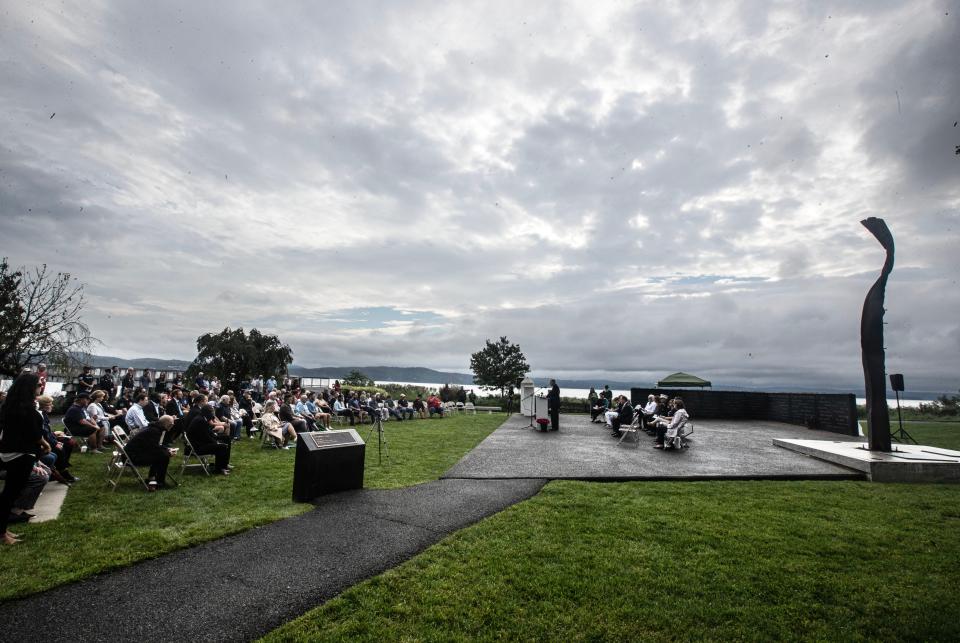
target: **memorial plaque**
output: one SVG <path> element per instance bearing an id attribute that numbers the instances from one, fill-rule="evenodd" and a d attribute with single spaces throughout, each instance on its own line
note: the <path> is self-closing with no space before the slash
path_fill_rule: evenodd
<path id="1" fill-rule="evenodd" d="M 293 486 L 293 500 L 300 502 L 308 502 L 323 494 L 339 491 L 362 488 L 365 456 L 365 444 L 359 434 L 353 428 L 347 430 L 299 433 L 297 442 Z"/>
<path id="2" fill-rule="evenodd" d="M 347 445 L 352 445 L 357 444 L 359 437 L 355 432 L 349 431 L 326 431 L 322 432 L 314 432 L 306 434 L 312 439 L 315 447 L 319 449 Z"/>

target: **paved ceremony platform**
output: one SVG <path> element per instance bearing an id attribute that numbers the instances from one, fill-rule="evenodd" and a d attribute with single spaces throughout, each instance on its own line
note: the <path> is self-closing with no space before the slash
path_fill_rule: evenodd
<path id="1" fill-rule="evenodd" d="M 515 414 L 445 474 L 445 478 L 494 479 L 533 478 L 610 481 L 641 480 L 780 479 L 865 479 L 865 473 L 775 446 L 774 439 L 807 439 L 862 442 L 862 438 L 849 437 L 788 424 L 765 421 L 695 420 L 689 448 L 681 451 L 652 449 L 653 438 L 641 432 L 639 447 L 625 440 L 620 446 L 605 425 L 592 423 L 587 415 L 561 415 L 559 432 L 542 432 L 529 426 L 529 418 Z"/>

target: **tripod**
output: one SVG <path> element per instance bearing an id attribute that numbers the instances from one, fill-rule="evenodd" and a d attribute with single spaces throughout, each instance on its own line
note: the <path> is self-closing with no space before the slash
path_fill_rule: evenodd
<path id="1" fill-rule="evenodd" d="M 378 448 L 378 464 L 382 464 L 383 454 L 386 451 L 386 456 L 389 462 L 389 449 L 387 437 L 383 425 L 383 418 L 379 411 L 376 414 L 375 420 L 368 433 L 367 442 L 369 442 L 374 430 L 377 434 Z"/>
<path id="2" fill-rule="evenodd" d="M 900 406 L 899 391 L 895 391 L 897 401 L 897 405 L 899 429 L 895 431 L 891 432 L 891 438 L 895 439 L 899 442 L 903 443 L 907 440 L 915 444 L 918 444 L 903 427 L 901 410 Z"/>
<path id="3" fill-rule="evenodd" d="M 534 419 L 536 416 L 536 397 L 535 392 L 526 397 L 521 399 L 520 407 L 522 412 L 524 400 L 532 400 L 532 406 L 531 412 L 529 418 L 529 423 L 527 428 L 534 428 Z"/>

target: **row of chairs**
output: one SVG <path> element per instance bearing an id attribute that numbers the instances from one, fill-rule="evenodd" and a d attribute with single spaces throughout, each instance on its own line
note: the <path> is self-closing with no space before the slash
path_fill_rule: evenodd
<path id="1" fill-rule="evenodd" d="M 134 464 L 128 455 L 125 448 L 129 438 L 126 432 L 120 427 L 114 427 L 112 431 L 113 441 L 113 449 L 111 457 L 107 464 L 107 483 L 114 492 L 125 472 L 130 471 L 146 490 L 150 489 L 148 482 L 139 469 L 150 466 Z M 211 455 L 203 455 L 196 453 L 186 433 L 181 435 L 183 441 L 182 460 L 180 471 L 180 476 L 188 469 L 200 468 L 208 476 L 212 476 L 213 463 L 208 459 L 215 457 Z M 175 484 L 180 485 L 173 475 L 168 472 L 166 477 Z"/>
<path id="2" fill-rule="evenodd" d="M 111 457 L 106 466 L 107 470 L 107 483 L 114 492 L 125 472 L 130 471 L 148 492 L 150 488 L 147 480 L 139 469 L 148 465 L 135 465 L 126 452 L 126 447 L 129 437 L 124 429 L 115 426 L 112 431 L 113 441 L 113 448 Z M 166 477 L 175 484 L 179 485 L 178 481 L 169 472 Z"/>
<path id="3" fill-rule="evenodd" d="M 621 436 L 617 445 L 623 444 L 628 436 L 632 436 L 632 441 L 637 449 L 641 441 L 641 433 L 645 431 L 642 426 L 642 414 L 638 412 L 634 414 L 634 418 L 630 425 L 621 427 Z M 668 433 L 665 439 L 671 441 L 671 445 L 676 448 L 685 449 L 689 448 L 688 439 L 694 432 L 694 424 L 689 420 L 676 430 L 675 436 Z"/>

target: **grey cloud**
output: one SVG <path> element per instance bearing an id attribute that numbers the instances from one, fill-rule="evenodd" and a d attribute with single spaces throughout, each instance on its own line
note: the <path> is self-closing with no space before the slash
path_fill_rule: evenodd
<path id="1" fill-rule="evenodd" d="M 613 373 L 646 378 L 668 370 L 687 369 L 730 383 L 795 383 L 849 386 L 859 382 L 858 307 L 880 264 L 880 250 L 856 222 L 870 213 L 887 218 L 901 251 L 889 292 L 889 364 L 932 388 L 957 389 L 950 351 L 957 347 L 957 259 L 948 235 L 957 225 L 956 161 L 949 142 L 957 112 L 956 21 L 928 17 L 935 3 L 847 3 L 825 8 L 813 2 L 772 9 L 762 2 L 704 8 L 599 5 L 583 16 L 574 5 L 416 4 L 231 5 L 67 6 L 63 18 L 45 4 L 17 6 L 0 34 L 6 44 L 0 121 L 11 136 L 0 147 L 0 229 L 15 263 L 51 262 L 88 282 L 90 324 L 117 354 L 191 357 L 197 335 L 226 326 L 258 327 L 288 340 L 302 365 L 386 363 L 462 369 L 484 339 L 505 334 L 522 345 L 537 372 Z M 394 306 L 441 312 L 438 319 L 376 330 L 331 326 L 321 314 L 367 306 Z M 906 18 L 913 43 L 902 44 L 896 21 Z M 896 113 L 893 86 L 901 88 L 903 114 Z"/>

